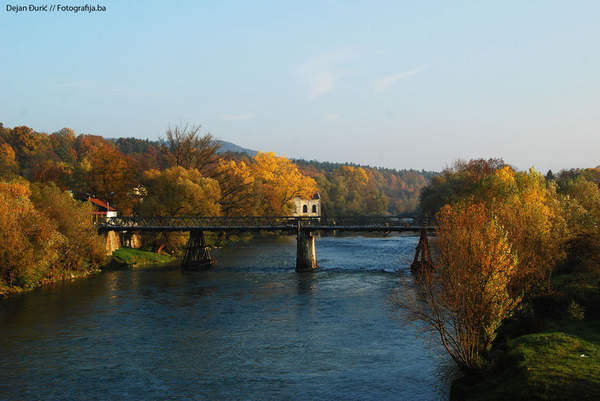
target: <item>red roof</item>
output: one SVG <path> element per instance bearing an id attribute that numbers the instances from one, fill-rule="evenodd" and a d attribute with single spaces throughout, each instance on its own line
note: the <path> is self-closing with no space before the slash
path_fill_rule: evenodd
<path id="1" fill-rule="evenodd" d="M 88 200 L 89 201 L 105 209 L 107 209 L 107 211 L 117 211 L 117 209 L 113 208 L 114 207 L 108 205 L 104 202 L 98 199 L 89 197 Z"/>

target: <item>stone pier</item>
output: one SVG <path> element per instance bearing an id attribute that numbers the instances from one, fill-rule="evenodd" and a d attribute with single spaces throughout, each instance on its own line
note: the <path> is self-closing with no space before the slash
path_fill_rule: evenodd
<path id="1" fill-rule="evenodd" d="M 296 272 L 310 272 L 316 270 L 318 267 L 316 259 L 316 255 L 315 240 L 312 232 L 301 230 L 298 231 L 297 238 L 297 249 Z"/>
<path id="2" fill-rule="evenodd" d="M 119 234 L 115 231 L 107 231 L 105 235 L 106 241 L 105 245 L 106 255 L 110 256 L 113 252 L 121 247 L 121 243 Z"/>

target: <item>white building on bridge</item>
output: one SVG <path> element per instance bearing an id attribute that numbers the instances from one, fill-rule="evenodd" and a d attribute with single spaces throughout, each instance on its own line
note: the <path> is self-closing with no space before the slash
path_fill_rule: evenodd
<path id="1" fill-rule="evenodd" d="M 310 199 L 304 199 L 297 197 L 293 199 L 295 207 L 293 211 L 293 216 L 302 217 L 321 217 L 321 199 L 319 193 L 317 193 Z"/>

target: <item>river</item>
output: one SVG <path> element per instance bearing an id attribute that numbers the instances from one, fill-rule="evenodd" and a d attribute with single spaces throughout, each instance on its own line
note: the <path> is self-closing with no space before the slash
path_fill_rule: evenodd
<path id="1" fill-rule="evenodd" d="M 450 362 L 441 350 L 427 342 L 414 326 L 404 324 L 390 299 L 396 290 L 402 293 L 401 275 L 410 276 L 407 264 L 414 251 L 417 239 L 413 237 L 391 236 L 382 238 L 355 236 L 317 238 L 317 260 L 321 268 L 317 273 L 295 274 L 295 239 L 291 237 L 234 244 L 214 252 L 217 265 L 209 272 L 183 272 L 174 267 L 104 272 L 85 279 L 54 285 L 0 301 L 0 400 L 165 400 L 446 400 L 449 385 L 445 373 Z"/>

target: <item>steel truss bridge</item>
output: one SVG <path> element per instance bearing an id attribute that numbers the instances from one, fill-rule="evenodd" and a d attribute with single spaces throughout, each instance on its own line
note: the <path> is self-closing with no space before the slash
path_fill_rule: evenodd
<path id="1" fill-rule="evenodd" d="M 260 216 L 224 217 L 202 216 L 152 217 L 132 216 L 134 217 L 117 217 L 109 219 L 98 227 L 100 232 L 108 233 L 112 232 L 191 232 L 182 265 L 185 268 L 202 269 L 212 265 L 213 261 L 205 241 L 204 232 L 223 232 L 227 233 L 242 232 L 275 231 L 293 233 L 297 234 L 297 253 L 296 268 L 298 272 L 311 271 L 317 268 L 315 247 L 313 233 L 317 231 L 332 232 L 380 232 L 385 234 L 393 232 L 413 233 L 421 237 L 416 252 L 414 264 L 421 258 L 419 263 L 431 263 L 424 260 L 422 255 L 429 255 L 429 247 L 427 241 L 427 233 L 433 232 L 436 228 L 423 219 L 408 218 L 400 216 L 353 216 L 331 217 Z"/>
<path id="2" fill-rule="evenodd" d="M 251 216 L 237 217 L 210 217 L 200 216 L 166 217 L 118 217 L 110 219 L 99 227 L 101 231 L 148 231 L 153 232 L 201 231 L 218 232 L 256 231 L 348 231 L 371 232 L 419 232 L 424 229 L 430 231 L 435 229 L 423 220 L 390 216 L 359 216 L 337 217 L 292 217 L 288 216 L 276 217 L 255 217 Z"/>

